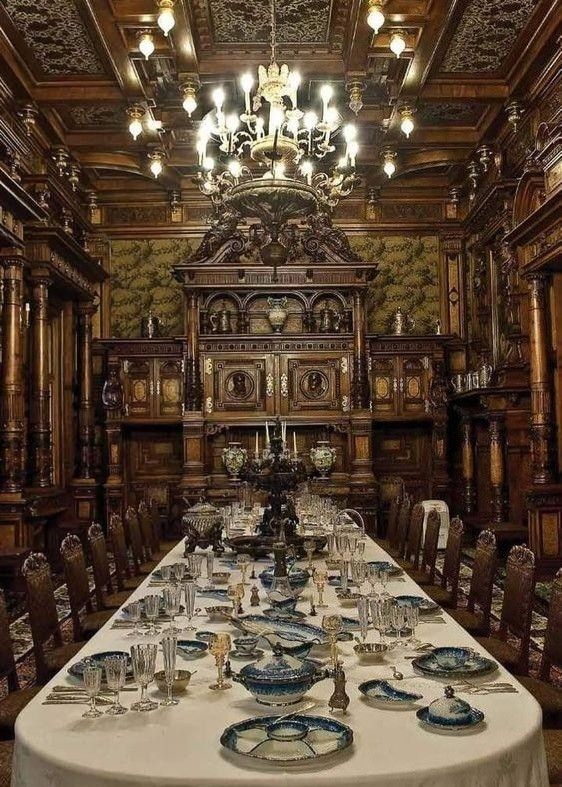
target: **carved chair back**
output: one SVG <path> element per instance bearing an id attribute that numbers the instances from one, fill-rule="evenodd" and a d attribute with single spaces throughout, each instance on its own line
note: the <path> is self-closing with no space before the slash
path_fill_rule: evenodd
<path id="1" fill-rule="evenodd" d="M 496 537 L 492 531 L 484 530 L 480 534 L 477 540 L 468 600 L 468 609 L 473 613 L 478 606 L 482 614 L 485 633 L 489 633 L 493 587 L 497 564 L 497 548 Z"/>
<path id="2" fill-rule="evenodd" d="M 74 637 L 77 642 L 82 638 L 81 621 L 81 615 L 85 613 L 91 613 L 93 609 L 90 595 L 89 582 L 83 545 L 77 535 L 67 534 L 62 542 L 60 551 L 63 563 L 74 631 Z"/>
<path id="3" fill-rule="evenodd" d="M 414 568 L 418 569 L 423 530 L 424 510 L 422 503 L 416 503 L 411 510 L 409 529 L 404 554 L 405 559 L 411 562 Z"/>
<path id="4" fill-rule="evenodd" d="M 404 553 L 405 545 L 408 534 L 408 532 L 410 521 L 411 499 L 408 495 L 405 495 L 401 504 L 398 517 L 398 521 L 395 539 L 391 545 L 398 553 L 401 557 Z"/>
<path id="5" fill-rule="evenodd" d="M 149 506 L 152 528 L 152 534 L 153 552 L 156 553 L 160 550 L 160 513 L 157 500 L 153 498 L 149 501 Z"/>
<path id="6" fill-rule="evenodd" d="M 450 523 L 445 552 L 441 585 L 445 588 L 449 587 L 452 595 L 452 601 L 456 607 L 457 601 L 461 560 L 462 544 L 464 532 L 464 525 L 462 521 L 459 517 L 454 517 Z"/>
<path id="7" fill-rule="evenodd" d="M 145 561 L 144 549 L 142 539 L 139 521 L 137 513 L 133 507 L 129 506 L 126 511 L 125 518 L 126 529 L 131 549 L 135 573 L 139 574 L 139 568 Z"/>
<path id="8" fill-rule="evenodd" d="M 19 679 L 17 673 L 12 642 L 9 627 L 9 621 L 4 594 L 0 590 L 0 678 L 6 678 L 9 691 L 15 691 L 20 688 Z"/>
<path id="9" fill-rule="evenodd" d="M 114 512 L 110 517 L 108 528 L 108 532 L 116 568 L 117 585 L 119 590 L 124 590 L 124 581 L 131 578 L 131 570 L 123 523 L 120 515 Z"/>
<path id="10" fill-rule="evenodd" d="M 551 588 L 548 619 L 545 637 L 543 655 L 540 670 L 540 677 L 544 680 L 549 680 L 551 665 L 562 669 L 562 569 L 559 569 Z"/>
<path id="11" fill-rule="evenodd" d="M 29 620 L 32 633 L 38 677 L 41 682 L 48 673 L 46 662 L 44 646 L 51 638 L 56 646 L 62 646 L 62 640 L 50 568 L 47 559 L 43 553 L 31 553 L 24 562 L 22 572 L 26 586 Z"/>
<path id="12" fill-rule="evenodd" d="M 388 513 L 388 522 L 386 534 L 386 538 L 389 543 L 392 544 L 396 541 L 396 536 L 398 524 L 398 519 L 402 498 L 397 496 L 391 498 Z"/>
<path id="13" fill-rule="evenodd" d="M 519 669 L 526 674 L 528 666 L 529 649 L 532 613 L 536 578 L 535 573 L 535 560 L 533 552 L 524 545 L 515 545 L 510 551 L 507 559 L 504 586 L 504 596 L 500 621 L 499 635 L 503 638 L 507 638 L 507 634 L 511 633 L 520 639 L 520 654 Z"/>
<path id="14" fill-rule="evenodd" d="M 91 558 L 94 577 L 96 600 L 98 609 L 102 609 L 104 605 L 104 597 L 106 593 L 110 594 L 114 591 L 105 537 L 101 526 L 94 521 L 88 529 L 88 540 Z"/>
<path id="15" fill-rule="evenodd" d="M 433 583 L 435 575 L 435 568 L 441 519 L 439 512 L 433 508 L 428 515 L 422 553 L 420 568 L 427 572 L 430 583 Z"/>
<path id="16" fill-rule="evenodd" d="M 144 557 L 147 561 L 152 559 L 154 535 L 152 525 L 152 519 L 151 514 L 145 502 L 141 501 L 138 506 L 138 518 L 140 526 L 141 537 L 144 550 Z"/>

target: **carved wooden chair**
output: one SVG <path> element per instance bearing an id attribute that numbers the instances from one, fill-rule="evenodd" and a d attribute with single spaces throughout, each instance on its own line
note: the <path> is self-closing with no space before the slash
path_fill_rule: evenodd
<path id="1" fill-rule="evenodd" d="M 421 545 L 423 532 L 424 510 L 423 506 L 419 502 L 411 508 L 410 520 L 403 558 L 400 558 L 396 561 L 405 569 L 418 569 L 419 565 Z"/>
<path id="2" fill-rule="evenodd" d="M 116 579 L 118 591 L 133 590 L 137 588 L 143 580 L 143 578 L 134 576 L 131 567 L 123 523 L 120 514 L 114 513 L 110 516 L 108 528 L 108 533 L 116 569 Z"/>
<path id="3" fill-rule="evenodd" d="M 96 600 L 98 610 L 116 609 L 126 602 L 130 595 L 130 591 L 116 591 L 111 575 L 110 567 L 105 538 L 101 526 L 94 522 L 88 530 L 88 541 L 93 570 Z"/>
<path id="4" fill-rule="evenodd" d="M 425 588 L 428 595 L 442 607 L 453 608 L 457 607 L 463 536 L 464 532 L 464 524 L 460 518 L 454 517 L 450 523 L 445 552 L 442 577 L 439 585 L 432 585 Z"/>
<path id="5" fill-rule="evenodd" d="M 419 568 L 406 569 L 409 575 L 418 585 L 430 585 L 434 584 L 439 534 L 441 522 L 440 513 L 433 508 L 428 515 L 425 534 L 423 542 L 423 546 Z"/>
<path id="6" fill-rule="evenodd" d="M 156 499 L 152 498 L 149 505 L 152 521 L 152 525 L 154 536 L 154 551 L 166 554 L 174 547 L 177 545 L 178 539 L 166 540 L 162 535 L 162 530 L 159 506 Z"/>
<path id="7" fill-rule="evenodd" d="M 8 693 L 0 702 L 0 738 L 6 740 L 14 738 L 14 727 L 16 719 L 19 713 L 36 694 L 42 689 L 38 686 L 33 686 L 21 689 L 18 677 L 9 627 L 9 621 L 4 596 L 0 590 L 0 678 L 5 679 L 7 683 Z"/>
<path id="8" fill-rule="evenodd" d="M 398 517 L 402 498 L 397 495 L 391 498 L 388 510 L 387 525 L 385 537 L 378 537 L 374 539 L 381 547 L 387 551 L 389 551 L 392 543 L 396 541 L 396 534 L 398 523 Z"/>
<path id="9" fill-rule="evenodd" d="M 145 561 L 153 560 L 159 563 L 166 554 L 166 552 L 160 550 L 159 544 L 155 544 L 154 532 L 151 513 L 145 502 L 141 501 L 138 506 L 138 519 L 140 527 L 141 535 L 144 551 Z"/>
<path id="10" fill-rule="evenodd" d="M 156 567 L 157 563 L 146 559 L 139 521 L 137 513 L 133 507 L 128 506 L 125 516 L 125 525 L 127 534 L 131 549 L 134 571 L 138 575 L 147 575 Z"/>
<path id="11" fill-rule="evenodd" d="M 528 673 L 531 621 L 534 597 L 535 581 L 535 560 L 533 552 L 525 546 L 517 545 L 510 550 L 507 560 L 504 587 L 504 595 L 499 630 L 496 635 L 476 638 L 490 654 L 511 671 L 524 676 Z M 508 633 L 519 639 L 519 644 L 516 648 L 507 642 Z"/>
<path id="12" fill-rule="evenodd" d="M 24 563 L 22 571 L 26 587 L 29 619 L 32 635 L 38 682 L 45 683 L 59 671 L 81 648 L 84 643 L 74 643 L 63 644 L 58 617 L 50 568 L 45 555 L 41 553 L 31 553 Z M 53 647 L 45 648 L 48 642 L 52 642 Z"/>
<path id="13" fill-rule="evenodd" d="M 72 618 L 75 641 L 87 639 L 99 630 L 111 617 L 112 612 L 107 610 L 94 611 L 90 591 L 88 574 L 83 546 L 79 538 L 73 534 L 69 534 L 63 539 L 60 550 L 65 575 Z"/>
<path id="14" fill-rule="evenodd" d="M 389 541 L 389 553 L 397 558 L 403 557 L 410 521 L 411 499 L 408 495 L 405 495 L 401 502 L 398 514 L 396 530 L 391 541 Z"/>
<path id="15" fill-rule="evenodd" d="M 490 623 L 493 585 L 497 564 L 497 545 L 494 533 L 488 530 L 483 530 L 477 540 L 469 592 L 466 609 L 453 609 L 448 613 L 473 636 L 488 636 L 490 632 Z"/>
<path id="16" fill-rule="evenodd" d="M 544 642 L 544 648 L 539 673 L 539 679 L 526 676 L 520 676 L 519 680 L 535 698 L 541 706 L 543 713 L 544 723 L 549 726 L 562 727 L 562 690 L 549 683 L 552 666 L 562 670 L 562 570 L 560 568 L 552 585 L 550 598 L 548 619 Z M 562 756 L 562 747 L 559 752 Z"/>

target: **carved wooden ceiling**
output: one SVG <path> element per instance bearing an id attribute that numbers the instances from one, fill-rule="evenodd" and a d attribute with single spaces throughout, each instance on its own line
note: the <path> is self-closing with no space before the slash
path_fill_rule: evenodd
<path id="1" fill-rule="evenodd" d="M 219 84 L 239 103 L 241 98 L 237 80 L 242 72 L 268 60 L 269 4 L 236 0 L 174 0 L 175 26 L 167 39 L 158 29 L 156 0 L 0 0 L 0 29 L 3 39 L 2 54 L 11 84 L 22 101 L 33 101 L 43 114 L 42 125 L 54 144 L 66 144 L 82 165 L 86 178 L 101 192 L 118 178 L 148 177 L 147 152 L 158 144 L 170 153 L 160 184 L 162 188 L 190 188 L 195 157 L 194 138 L 202 115 L 210 108 L 210 92 Z M 320 84 L 329 80 L 336 90 L 339 108 L 354 119 L 348 107 L 350 82 L 361 82 L 363 106 L 356 119 L 361 139 L 360 167 L 367 185 L 381 185 L 380 150 L 390 144 L 398 150 L 398 176 L 407 177 L 423 172 L 448 186 L 479 143 L 493 139 L 508 98 L 521 94 L 532 69 L 540 68 L 541 54 L 555 43 L 558 0 L 388 0 L 384 6 L 386 22 L 377 35 L 366 25 L 367 0 L 279 0 L 277 15 L 279 59 L 297 66 L 303 77 L 302 94 L 316 102 Z M 127 130 L 126 108 L 135 102 L 143 103 L 152 117 L 162 121 L 163 131 L 145 131 L 135 143 Z M 179 84 L 195 76 L 199 81 L 198 106 L 191 121 L 182 108 Z M 399 109 L 405 102 L 414 108 L 416 128 L 409 141 L 399 131 Z M 153 31 L 156 50 L 147 62 L 138 50 L 138 33 L 147 29 Z M 389 50 L 390 35 L 397 30 L 404 31 L 407 47 L 398 60 Z"/>

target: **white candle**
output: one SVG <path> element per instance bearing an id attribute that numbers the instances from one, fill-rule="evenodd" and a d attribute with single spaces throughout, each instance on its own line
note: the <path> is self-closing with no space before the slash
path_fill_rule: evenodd
<path id="1" fill-rule="evenodd" d="M 257 430 L 256 429 L 255 436 L 255 458 L 257 459 L 259 456 L 259 435 Z"/>
<path id="2" fill-rule="evenodd" d="M 267 448 L 270 444 L 270 439 L 269 434 L 268 423 L 266 420 L 265 424 L 266 438 L 266 446 Z"/>
<path id="3" fill-rule="evenodd" d="M 297 446 L 296 433 L 297 432 L 293 431 L 293 446 L 295 459 L 297 456 Z"/>

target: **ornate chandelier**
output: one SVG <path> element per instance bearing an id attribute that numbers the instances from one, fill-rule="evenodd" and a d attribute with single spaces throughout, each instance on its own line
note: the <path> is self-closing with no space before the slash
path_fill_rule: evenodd
<path id="1" fill-rule="evenodd" d="M 199 130 L 197 144 L 199 170 L 197 182 L 201 191 L 218 207 L 225 208 L 241 218 L 257 217 L 266 228 L 271 238 L 276 239 L 281 228 L 289 221 L 332 209 L 341 198 L 350 194 L 356 183 L 356 159 L 358 152 L 355 126 L 342 124 L 342 118 L 332 102 L 333 90 L 328 83 L 320 89 L 321 109 L 319 115 L 312 109 L 302 110 L 298 101 L 300 75 L 285 64 L 279 65 L 276 58 L 276 36 L 275 3 L 271 1 L 271 60 L 268 66 L 259 65 L 257 87 L 253 95 L 254 79 L 248 72 L 239 80 L 244 94 L 244 109 L 238 114 L 225 111 L 226 97 L 221 87 L 213 91 L 214 109 L 205 116 Z M 338 146 L 342 154 L 336 162 Z"/>

